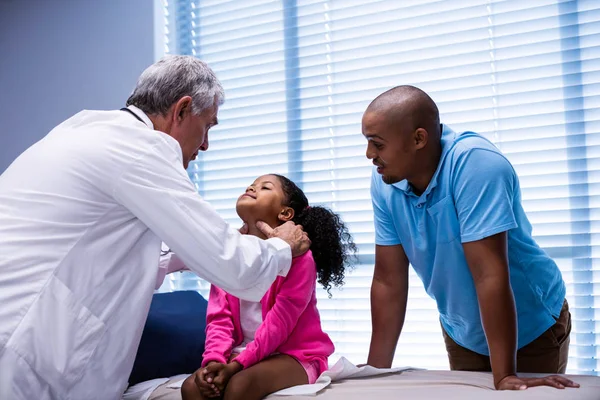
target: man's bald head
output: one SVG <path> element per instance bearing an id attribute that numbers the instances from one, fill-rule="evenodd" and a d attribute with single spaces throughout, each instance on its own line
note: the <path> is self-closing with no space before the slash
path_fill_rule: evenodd
<path id="1" fill-rule="evenodd" d="M 362 118 L 362 133 L 368 141 L 366 155 L 368 159 L 372 160 L 384 182 L 390 184 L 406 180 L 412 185 L 416 193 L 420 193 L 425 190 L 438 164 L 442 150 L 440 117 L 436 104 L 424 91 L 412 86 L 399 86 L 385 92 L 377 97 L 368 107 Z"/>
<path id="2" fill-rule="evenodd" d="M 384 117 L 387 122 L 400 128 L 402 132 L 408 131 L 413 132 L 419 128 L 425 129 L 434 140 L 441 138 L 441 130 L 439 112 L 435 103 L 427 93 L 413 86 L 407 85 L 401 85 L 393 88 L 383 93 L 373 100 L 367 108 L 366 113 L 375 113 Z"/>

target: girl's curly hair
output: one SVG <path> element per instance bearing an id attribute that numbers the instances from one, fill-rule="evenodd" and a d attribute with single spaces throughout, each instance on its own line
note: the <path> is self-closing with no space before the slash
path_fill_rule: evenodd
<path id="1" fill-rule="evenodd" d="M 309 202 L 304 193 L 296 184 L 282 175 L 274 174 L 280 181 L 285 197 L 285 205 L 292 208 L 294 212 L 293 222 L 302 226 L 304 230 L 308 235 L 311 241 L 311 250 L 315 261 L 318 277 L 318 281 L 328 293 L 330 298 L 332 285 L 339 287 L 343 285 L 346 268 L 352 265 L 356 258 L 357 247 L 353 241 L 352 237 L 344 223 L 338 215 L 325 207 L 317 206 L 309 206 Z"/>

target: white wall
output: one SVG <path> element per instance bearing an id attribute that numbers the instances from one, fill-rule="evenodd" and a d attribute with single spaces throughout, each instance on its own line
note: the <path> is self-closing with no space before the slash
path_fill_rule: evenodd
<path id="1" fill-rule="evenodd" d="M 43 136 L 56 125 L 82 109 L 112 109 L 122 107 L 131 91 L 139 74 L 155 60 L 154 0 L 0 0 L 0 174 L 24 150 Z"/>

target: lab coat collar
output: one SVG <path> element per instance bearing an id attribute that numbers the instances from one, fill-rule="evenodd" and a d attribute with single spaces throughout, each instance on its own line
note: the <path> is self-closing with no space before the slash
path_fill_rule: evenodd
<path id="1" fill-rule="evenodd" d="M 149 127 L 154 130 L 154 127 L 152 122 L 150 118 L 139 108 L 133 105 L 130 105 L 126 107 L 130 110 L 143 120 L 145 124 Z"/>

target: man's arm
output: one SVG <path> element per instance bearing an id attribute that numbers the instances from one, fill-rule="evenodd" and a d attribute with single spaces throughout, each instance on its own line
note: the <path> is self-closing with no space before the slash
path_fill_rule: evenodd
<path id="1" fill-rule="evenodd" d="M 408 291 L 408 275 L 409 261 L 401 245 L 383 246 L 377 245 L 375 252 L 375 266 L 371 292 L 372 335 L 368 360 L 369 365 L 379 368 L 387 368 L 391 367 L 400 333 L 405 319 Z"/>
<path id="2" fill-rule="evenodd" d="M 506 231 L 478 241 L 463 243 L 465 255 L 475 283 L 482 322 L 488 344 L 495 388 L 502 390 L 520 390 L 536 386 L 550 386 L 560 389 L 567 387 L 579 387 L 579 385 L 568 379 L 557 375 L 535 378 L 520 378 L 516 376 L 517 328 L 517 317 L 513 293 L 510 282 L 507 253 L 507 236 Z"/>
<path id="3" fill-rule="evenodd" d="M 516 375 L 517 325 L 517 318 L 514 297 L 510 283 L 507 252 L 507 236 L 506 231 L 483 239 L 463 244 L 466 259 L 473 278 L 477 294 L 482 322 L 488 344 L 495 386 L 498 387 L 500 381 L 508 376 Z"/>
<path id="4" fill-rule="evenodd" d="M 467 263 L 471 272 L 476 289 L 482 323 L 488 344 L 495 387 L 504 390 L 517 390 L 535 386 L 546 385 L 561 388 L 568 386 L 578 386 L 564 377 L 552 376 L 541 378 L 517 378 L 516 373 L 516 359 L 518 331 L 516 310 L 514 297 L 510 282 L 510 276 L 507 252 L 507 232 L 517 227 L 513 209 L 513 201 L 520 201 L 518 178 L 510 163 L 500 154 L 491 150 L 475 149 L 463 153 L 457 163 L 454 178 L 454 197 L 461 230 L 461 239 Z"/>
<path id="5" fill-rule="evenodd" d="M 169 274 L 180 271 L 181 272 L 185 271 L 189 271 L 189 269 L 177 255 L 170 251 L 167 255 L 161 255 L 159 262 L 159 266 L 155 288 L 156 291 L 161 287 L 167 274 Z M 248 226 L 244 223 L 242 227 L 238 231 L 242 234 L 248 234 Z"/>

